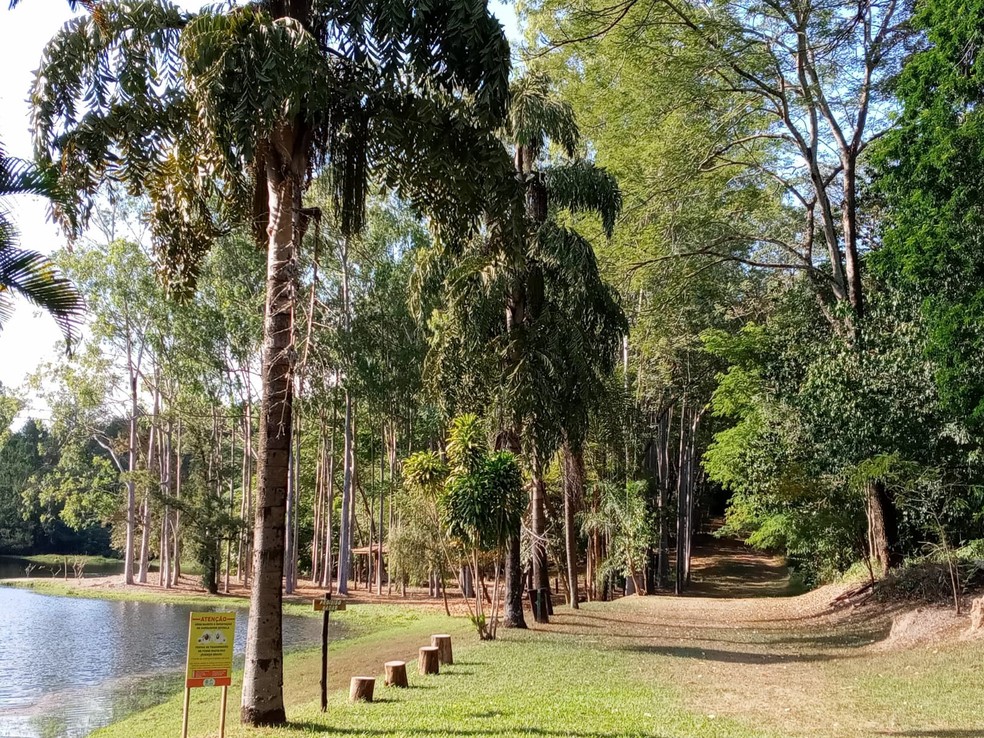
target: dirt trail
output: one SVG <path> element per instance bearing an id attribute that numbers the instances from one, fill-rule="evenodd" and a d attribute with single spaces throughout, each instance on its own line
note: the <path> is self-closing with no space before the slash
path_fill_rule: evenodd
<path id="1" fill-rule="evenodd" d="M 885 715 L 872 716 L 850 688 L 852 677 L 885 651 L 875 644 L 884 644 L 892 625 L 891 616 L 872 607 L 859 611 L 831 606 L 832 601 L 848 587 L 832 585 L 798 596 L 784 596 L 792 593 L 788 572 L 780 560 L 755 552 L 734 541 L 717 545 L 705 543 L 695 551 L 693 570 L 694 584 L 687 596 L 630 597 L 611 603 L 589 603 L 577 611 L 560 608 L 548 629 L 574 634 L 611 648 L 634 651 L 651 657 L 640 661 L 641 677 L 669 678 L 679 689 L 688 706 L 701 714 L 736 717 L 752 725 L 774 727 L 781 735 L 839 737 L 916 734 L 885 732 Z M 951 620 L 951 630 L 965 626 L 962 621 Z M 921 735 L 955 735 L 930 731 Z"/>

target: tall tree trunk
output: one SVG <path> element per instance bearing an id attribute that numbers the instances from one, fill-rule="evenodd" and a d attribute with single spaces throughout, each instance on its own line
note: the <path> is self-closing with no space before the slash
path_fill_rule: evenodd
<path id="1" fill-rule="evenodd" d="M 659 459 L 660 474 L 659 485 L 659 556 L 657 576 L 657 588 L 664 589 L 668 586 L 669 576 L 669 497 L 671 488 L 670 461 L 670 436 L 672 427 L 673 411 L 673 405 L 669 406 L 660 424 Z"/>
<path id="2" fill-rule="evenodd" d="M 376 559 L 376 584 L 377 596 L 382 594 L 383 545 L 384 509 L 385 505 L 384 496 L 385 469 L 387 441 L 385 427 L 382 428 L 381 439 L 382 445 L 380 449 L 380 480 L 379 491 L 378 530 L 377 534 L 378 542 L 378 551 Z"/>
<path id="3" fill-rule="evenodd" d="M 181 562 L 180 529 L 181 518 L 180 505 L 175 510 L 172 538 L 172 567 L 173 584 L 177 585 L 181 575 Z M 183 470 L 182 457 L 182 423 L 179 415 L 177 422 L 175 465 L 175 499 L 179 501 L 181 497 L 182 475 Z"/>
<path id="4" fill-rule="evenodd" d="M 866 487 L 866 503 L 871 553 L 885 572 L 901 563 L 897 548 L 898 522 L 894 505 L 883 482 L 879 480 L 871 480 Z"/>
<path id="5" fill-rule="evenodd" d="M 550 588 L 547 553 L 546 530 L 545 486 L 539 461 L 534 458 L 532 465 L 531 493 L 531 518 L 533 585 L 537 590 L 537 598 L 549 597 Z M 536 622 L 549 623 L 548 608 L 544 603 L 544 607 L 538 607 L 535 613 Z"/>
<path id="6" fill-rule="evenodd" d="M 138 377 L 136 369 L 133 363 L 131 343 L 127 341 L 128 366 L 129 372 L 131 409 L 129 423 L 128 456 L 127 504 L 126 533 L 124 560 L 125 571 L 124 575 L 125 583 L 129 585 L 134 583 L 134 549 L 135 543 L 136 503 L 135 479 L 137 464 L 137 426 L 138 404 Z"/>
<path id="7" fill-rule="evenodd" d="M 140 550 L 138 582 L 146 585 L 149 571 L 151 525 L 151 509 L 149 489 L 145 489 L 142 508 L 142 521 L 141 544 Z M 159 391 L 156 385 L 153 391 L 153 412 L 150 423 L 146 460 L 146 471 L 151 474 L 155 465 L 156 433 L 159 410 Z"/>
<path id="8" fill-rule="evenodd" d="M 578 602 L 577 551 L 577 536 L 575 528 L 575 510 L 578 501 L 584 499 L 584 469 L 583 450 L 573 450 L 568 442 L 562 448 L 563 458 L 565 549 L 568 579 L 568 590 L 570 598 L 570 606 L 576 610 L 579 606 Z"/>
<path id="9" fill-rule="evenodd" d="M 324 533 L 324 558 L 322 586 L 330 588 L 332 583 L 332 522 L 334 493 L 335 455 L 335 438 L 337 422 L 337 405 L 335 399 L 335 391 L 333 388 L 332 399 L 332 422 L 329 446 L 327 454 L 326 503 L 326 523 Z"/>
<path id="10" fill-rule="evenodd" d="M 687 451 L 688 445 L 687 432 L 688 426 L 687 422 L 689 409 L 684 398 L 681 408 L 680 433 L 680 442 L 677 469 L 677 516 L 676 539 L 675 584 L 675 592 L 678 596 L 683 592 L 685 585 L 685 569 L 687 526 L 688 486 L 687 473 Z"/>
<path id="11" fill-rule="evenodd" d="M 345 396 L 345 410 L 343 435 L 344 441 L 343 457 L 344 461 L 342 498 L 338 563 L 337 589 L 340 594 L 348 594 L 349 565 L 351 558 L 351 520 L 353 513 L 353 503 L 354 493 L 353 486 L 354 460 L 352 418 L 352 397 L 346 389 Z"/>
<path id="12" fill-rule="evenodd" d="M 510 531 L 506 547 L 505 574 L 505 588 L 503 626 L 507 628 L 516 628 L 523 629 L 527 628 L 523 610 L 524 590 L 523 583 L 523 573 L 521 559 L 521 549 L 520 530 Z M 498 448 L 508 450 L 517 455 L 521 452 L 519 434 L 515 429 L 509 429 L 500 434 L 496 444 Z"/>
<path id="13" fill-rule="evenodd" d="M 269 214 L 269 236 L 263 354 L 261 419 L 258 461 L 258 483 L 254 535 L 254 561 L 241 709 L 241 721 L 254 726 L 286 724 L 283 696 L 282 580 L 284 557 L 286 492 L 291 450 L 293 369 L 292 322 L 295 285 L 295 234 L 299 233 L 300 187 L 307 170 L 306 145 L 297 129 L 284 125 L 273 134 L 265 160 Z"/>

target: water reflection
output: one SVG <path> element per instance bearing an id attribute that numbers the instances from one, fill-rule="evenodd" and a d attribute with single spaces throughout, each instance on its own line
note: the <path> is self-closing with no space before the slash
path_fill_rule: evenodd
<path id="1" fill-rule="evenodd" d="M 154 704 L 182 686 L 179 671 L 184 663 L 189 611 L 209 607 L 53 597 L 19 589 L 0 587 L 0 738 L 77 738 L 134 710 Z M 285 648 L 316 644 L 320 639 L 320 621 L 314 618 L 284 618 Z M 240 657 L 245 647 L 246 611 L 239 611 L 234 650 Z"/>

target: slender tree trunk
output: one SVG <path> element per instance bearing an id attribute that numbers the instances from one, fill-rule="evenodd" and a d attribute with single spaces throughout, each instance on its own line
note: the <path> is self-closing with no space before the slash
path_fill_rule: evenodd
<path id="1" fill-rule="evenodd" d="M 685 566 L 687 527 L 686 512 L 688 503 L 687 498 L 688 483 L 686 451 L 688 447 L 687 428 L 688 409 L 685 398 L 681 407 L 680 434 L 680 443 L 678 459 L 677 498 L 676 560 L 675 565 L 675 591 L 677 595 L 682 594 L 685 584 Z"/>
<path id="2" fill-rule="evenodd" d="M 134 556 L 136 513 L 136 502 L 135 479 L 137 464 L 137 425 L 138 403 L 138 377 L 133 364 L 131 344 L 128 340 L 127 345 L 128 361 L 130 376 L 130 395 L 131 409 L 129 423 L 128 456 L 127 507 L 125 553 L 124 551 L 125 583 L 129 585 L 134 583 Z"/>
<path id="3" fill-rule="evenodd" d="M 540 597 L 545 590 L 548 597 L 550 589 L 547 553 L 546 530 L 545 487 L 539 462 L 534 460 L 532 467 L 531 493 L 531 524 L 533 541 L 532 548 L 533 581 Z M 536 622 L 548 622 L 547 608 L 543 607 L 537 614 Z"/>
<path id="4" fill-rule="evenodd" d="M 181 575 L 181 559 L 180 533 L 181 513 L 179 506 L 175 511 L 172 538 L 172 569 L 173 582 L 176 587 Z M 177 422 L 175 468 L 175 499 L 179 501 L 181 497 L 182 475 L 183 470 L 182 457 L 182 423 L 179 415 Z"/>
<path id="5" fill-rule="evenodd" d="M 300 185 L 307 173 L 306 143 L 297 129 L 285 126 L 275 132 L 265 155 L 269 216 L 269 236 L 262 376 L 263 395 L 261 409 L 256 517 L 254 532 L 254 564 L 243 682 L 241 717 L 243 722 L 254 726 L 286 724 L 283 694 L 282 578 L 284 560 L 286 489 L 290 468 L 293 386 L 292 310 L 295 290 L 295 234 L 300 233 Z"/>
<path id="6" fill-rule="evenodd" d="M 575 609 L 579 608 L 578 600 L 577 567 L 577 534 L 575 528 L 575 510 L 578 500 L 584 499 L 584 464 L 582 451 L 572 449 L 569 443 L 565 443 L 562 450 L 563 456 L 565 549 L 568 579 L 568 590 L 570 598 L 570 606 Z"/>
<path id="7" fill-rule="evenodd" d="M 378 530 L 377 534 L 379 545 L 376 561 L 376 585 L 377 595 L 382 595 L 383 546 L 384 506 L 385 506 L 384 491 L 385 462 L 386 456 L 385 450 L 387 446 L 385 427 L 383 427 L 381 437 L 382 445 L 380 451 L 380 473 L 378 523 Z"/>
<path id="8" fill-rule="evenodd" d="M 505 569 L 505 588 L 503 626 L 507 628 L 516 628 L 523 629 L 527 628 L 523 610 L 524 591 L 523 582 L 524 578 L 521 560 L 521 547 L 520 530 L 511 531 L 506 546 Z M 518 432 L 513 428 L 500 434 L 496 444 L 498 448 L 505 448 L 518 456 L 521 450 Z"/>
<path id="9" fill-rule="evenodd" d="M 142 526 L 138 581 L 142 584 L 147 584 L 149 569 L 151 526 L 151 508 L 149 490 L 145 489 L 142 507 Z M 153 391 L 153 413 L 151 418 L 148 436 L 146 463 L 146 470 L 150 475 L 155 465 L 156 437 L 157 423 L 159 411 L 159 391 L 156 386 Z"/>
<path id="10" fill-rule="evenodd" d="M 332 422 L 327 460 L 327 475 L 326 484 L 327 488 L 326 519 L 325 531 L 323 577 L 322 586 L 330 588 L 332 583 L 332 521 L 333 509 L 335 465 L 334 461 L 335 453 L 335 438 L 337 422 L 337 405 L 335 399 L 335 391 L 333 388 L 332 399 Z"/>
<path id="11" fill-rule="evenodd" d="M 667 410 L 661 423 L 661 432 L 659 446 L 660 459 L 659 500 L 659 556 L 657 576 L 657 587 L 661 589 L 668 587 L 669 575 L 669 496 L 671 486 L 670 467 L 670 435 L 672 427 L 673 409 L 672 404 Z"/>
<path id="12" fill-rule="evenodd" d="M 352 397 L 346 389 L 345 396 L 344 441 L 343 457 L 344 461 L 339 550 L 338 559 L 338 592 L 342 594 L 348 594 L 349 565 L 351 557 L 351 519 L 353 512 L 353 474 L 354 460 L 352 418 Z"/>

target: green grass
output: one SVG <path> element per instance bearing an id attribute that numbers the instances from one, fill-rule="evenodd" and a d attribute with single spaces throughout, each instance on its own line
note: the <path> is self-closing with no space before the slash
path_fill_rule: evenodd
<path id="1" fill-rule="evenodd" d="M 901 731 L 921 730 L 928 736 L 938 731 L 942 735 L 957 726 L 965 732 L 959 735 L 984 735 L 984 716 L 980 710 L 981 686 L 984 681 L 984 646 L 979 641 L 970 643 L 945 643 L 937 647 L 882 654 L 849 663 L 843 662 L 831 668 L 831 678 L 839 682 L 868 716 L 885 726 Z"/>
<path id="2" fill-rule="evenodd" d="M 316 684 L 317 653 L 303 652 L 287 656 L 285 688 L 290 724 L 287 728 L 248 731 L 238 724 L 238 679 L 230 693 L 229 734 L 275 737 L 325 733 L 381 738 L 411 735 L 442 736 L 573 736 L 587 738 L 642 736 L 661 738 L 769 738 L 779 734 L 750 728 L 734 721 L 685 710 L 677 689 L 654 670 L 655 659 L 639 652 L 599 649 L 572 637 L 512 632 L 495 643 L 479 643 L 463 620 L 409 613 L 404 624 L 392 622 L 371 634 L 343 643 L 332 656 L 335 677 L 346 683 L 352 673 L 338 656 L 363 654 L 399 636 L 419 635 L 418 642 L 437 628 L 454 633 L 456 664 L 435 677 L 420 677 L 410 664 L 410 690 L 386 689 L 378 679 L 374 704 L 348 704 L 346 688 L 331 692 L 328 714 L 321 714 L 311 686 Z M 178 694 L 171 701 L 95 732 L 92 738 L 156 738 L 161 735 L 176 735 L 180 729 L 181 698 Z M 218 690 L 193 690 L 190 735 L 214 735 L 217 728 Z M 367 608 L 366 620 L 384 617 Z"/>

